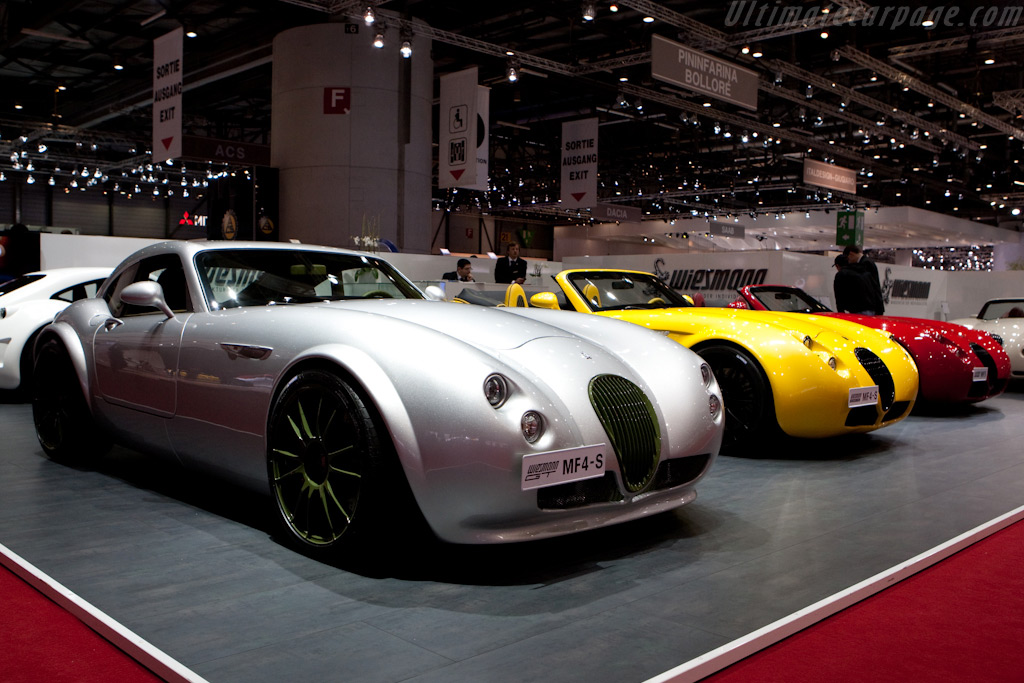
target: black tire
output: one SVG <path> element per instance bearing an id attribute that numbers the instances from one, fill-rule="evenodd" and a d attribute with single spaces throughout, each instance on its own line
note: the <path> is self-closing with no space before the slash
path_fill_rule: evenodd
<path id="1" fill-rule="evenodd" d="M 741 348 L 726 344 L 709 344 L 694 350 L 707 361 L 712 369 L 721 389 L 726 418 L 722 452 L 738 454 L 759 439 L 776 437 L 779 433 L 774 413 L 774 404 L 771 389 L 763 370 L 752 356 Z"/>
<path id="2" fill-rule="evenodd" d="M 268 476 L 275 517 L 289 544 L 314 557 L 333 560 L 346 559 L 346 554 L 373 541 L 390 525 L 400 485 L 388 489 L 400 470 L 382 430 L 374 420 L 366 401 L 346 382 L 332 372 L 318 369 L 300 371 L 288 381 L 274 405 L 268 426 Z"/>
<path id="3" fill-rule="evenodd" d="M 41 330 L 36 330 L 30 337 L 23 348 L 20 363 L 20 371 L 19 385 L 15 390 L 16 395 L 20 398 L 31 400 L 31 395 L 32 377 L 34 366 L 34 360 L 33 356 L 35 344 Z"/>
<path id="4" fill-rule="evenodd" d="M 58 339 L 50 338 L 43 343 L 36 354 L 32 386 L 32 402 L 33 418 L 39 442 L 46 454 L 52 459 L 71 464 L 86 465 L 95 457 L 107 451 L 111 445 L 110 439 L 95 422 L 86 402 L 76 373 L 65 346 Z"/>

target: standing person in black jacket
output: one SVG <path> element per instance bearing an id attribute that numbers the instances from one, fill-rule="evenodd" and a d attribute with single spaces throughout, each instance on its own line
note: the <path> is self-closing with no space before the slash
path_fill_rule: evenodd
<path id="1" fill-rule="evenodd" d="M 869 285 L 871 297 L 871 305 L 870 309 L 874 311 L 874 315 L 884 315 L 884 303 L 878 270 L 874 262 L 863 254 L 861 247 L 854 245 L 849 245 L 844 248 L 844 254 L 847 258 L 852 269 L 865 277 Z"/>
<path id="2" fill-rule="evenodd" d="M 513 242 L 508 244 L 506 248 L 506 256 L 497 260 L 494 271 L 496 283 L 516 283 L 522 285 L 526 278 L 527 265 L 525 260 L 519 258 L 519 253 L 520 249 L 519 245 Z"/>
<path id="3" fill-rule="evenodd" d="M 834 279 L 834 288 L 836 311 L 843 313 L 852 313 L 866 315 L 875 315 L 873 296 L 865 274 L 854 269 L 845 255 L 837 255 L 833 265 L 838 269 Z"/>

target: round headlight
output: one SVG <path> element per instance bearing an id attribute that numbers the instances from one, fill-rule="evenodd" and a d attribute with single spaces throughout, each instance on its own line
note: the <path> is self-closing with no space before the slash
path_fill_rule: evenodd
<path id="1" fill-rule="evenodd" d="M 542 416 L 538 412 L 530 410 L 524 413 L 521 419 L 521 427 L 524 438 L 530 443 L 536 442 L 544 432 L 544 425 Z"/>
<path id="2" fill-rule="evenodd" d="M 813 341 L 811 337 L 809 335 L 805 335 L 802 341 L 805 346 L 810 349 L 813 345 Z"/>
<path id="3" fill-rule="evenodd" d="M 507 399 L 509 394 L 507 381 L 504 377 L 498 374 L 492 374 L 486 378 L 483 386 L 485 397 L 488 402 L 492 407 L 497 408 L 501 406 Z"/>
<path id="4" fill-rule="evenodd" d="M 717 418 L 721 410 L 721 402 L 716 395 L 712 394 L 709 398 L 709 410 L 712 418 Z"/>
<path id="5" fill-rule="evenodd" d="M 700 369 L 704 386 L 706 387 L 710 384 L 713 374 L 710 366 L 705 363 L 702 364 Z"/>
<path id="6" fill-rule="evenodd" d="M 835 357 L 834 356 L 830 356 L 827 362 L 829 366 L 832 370 L 836 370 L 837 366 L 837 362 Z"/>

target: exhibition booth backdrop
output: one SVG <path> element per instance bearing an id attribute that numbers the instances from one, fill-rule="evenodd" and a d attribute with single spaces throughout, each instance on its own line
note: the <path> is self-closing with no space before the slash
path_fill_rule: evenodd
<path id="1" fill-rule="evenodd" d="M 551 276 L 565 268 L 617 268 L 657 273 L 683 294 L 701 294 L 708 306 L 724 306 L 736 299 L 735 288 L 748 284 L 779 284 L 799 287 L 831 306 L 833 302 L 832 284 L 835 273 L 833 257 L 771 250 L 730 252 L 632 255 L 610 255 L 568 258 L 561 262 L 530 259 L 526 287 L 548 285 Z M 877 264 L 886 300 L 886 314 L 933 319 L 951 319 L 976 315 L 984 302 L 991 298 L 1024 296 L 1024 271 L 940 271 L 888 264 Z M 42 233 L 40 243 L 41 268 L 79 266 L 114 266 L 139 248 L 161 240 L 137 238 Z M 420 285 L 440 284 L 450 299 L 458 293 L 467 283 L 446 283 L 439 278 L 441 274 L 455 269 L 457 256 L 390 253 L 383 256 Z M 503 289 L 504 285 L 495 285 L 493 275 L 495 261 L 488 258 L 473 258 L 473 272 L 479 289 Z"/>

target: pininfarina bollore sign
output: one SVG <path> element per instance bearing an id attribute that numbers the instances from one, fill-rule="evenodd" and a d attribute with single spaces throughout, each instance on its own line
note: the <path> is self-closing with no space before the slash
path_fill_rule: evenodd
<path id="1" fill-rule="evenodd" d="M 652 41 L 652 76 L 657 79 L 678 85 L 697 92 L 753 110 L 757 111 L 758 77 L 756 72 L 654 34 Z"/>

